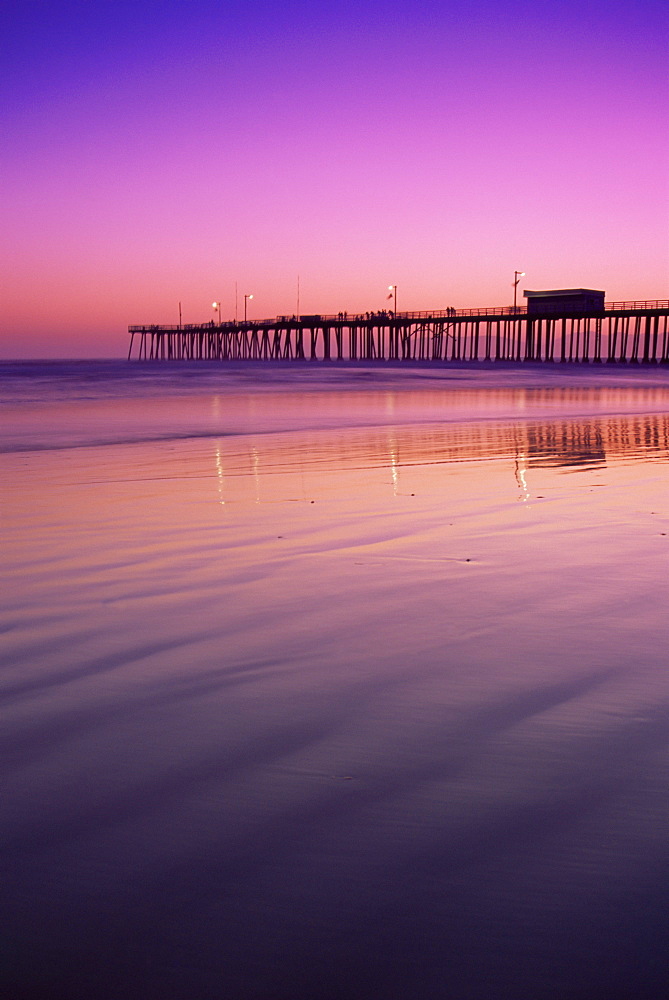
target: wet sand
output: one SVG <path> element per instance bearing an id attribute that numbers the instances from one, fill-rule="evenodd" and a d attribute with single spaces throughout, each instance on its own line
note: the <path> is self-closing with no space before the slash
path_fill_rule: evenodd
<path id="1" fill-rule="evenodd" d="M 2 530 L 3 908 L 6 942 L 1 984 L 12 997 L 279 998 L 657 998 L 665 992 L 669 703 L 667 620 L 669 404 L 660 374 L 596 375 L 547 394 L 535 376 L 478 372 L 449 400 L 421 374 L 400 388 L 356 372 L 334 390 L 331 383 L 249 385 L 150 388 L 120 400 L 109 387 L 85 401 L 62 389 L 15 403 L 3 457 Z"/>

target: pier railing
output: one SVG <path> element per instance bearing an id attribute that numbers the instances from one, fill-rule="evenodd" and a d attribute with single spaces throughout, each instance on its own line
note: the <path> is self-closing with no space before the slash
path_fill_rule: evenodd
<path id="1" fill-rule="evenodd" d="M 355 313 L 341 312 L 336 314 L 294 315 L 282 315 L 275 317 L 242 321 L 228 320 L 217 323 L 213 320 L 191 324 L 150 326 L 146 325 L 129 326 L 129 331 L 139 332 L 144 329 L 155 329 L 176 331 L 199 329 L 209 327 L 232 329 L 242 326 L 261 326 L 296 323 L 308 325 L 313 322 L 366 322 L 377 319 L 417 320 L 444 319 L 463 317 L 514 316 L 527 316 L 527 306 L 497 306 L 499 307 L 459 308 L 449 308 L 438 310 L 398 311 L 396 315 L 391 311 L 383 310 L 375 312 Z M 606 302 L 604 306 L 604 312 L 663 310 L 669 309 L 669 299 L 661 300 L 634 300 Z"/>

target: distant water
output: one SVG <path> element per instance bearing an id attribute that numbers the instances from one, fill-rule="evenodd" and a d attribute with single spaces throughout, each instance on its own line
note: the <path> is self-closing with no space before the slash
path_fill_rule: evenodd
<path id="1" fill-rule="evenodd" d="M 193 1000 L 445 1000 L 660 998 L 668 993 L 669 701 L 667 591 L 669 555 L 669 377 L 663 369 L 563 366 L 413 368 L 364 365 L 147 364 L 111 362 L 0 363 L 0 669 L 2 830 L 0 989 L 9 998 Z"/>

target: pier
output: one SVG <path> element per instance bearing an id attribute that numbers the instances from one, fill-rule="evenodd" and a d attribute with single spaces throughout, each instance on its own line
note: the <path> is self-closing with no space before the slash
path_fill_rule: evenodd
<path id="1" fill-rule="evenodd" d="M 130 342 L 128 359 L 145 360 L 223 361 L 252 360 L 263 361 L 468 362 L 484 361 L 507 362 L 617 363 L 646 364 L 669 363 L 669 300 L 606 302 L 603 307 L 587 311 L 567 307 L 542 311 L 540 305 L 529 303 L 530 311 L 525 307 L 509 307 L 392 313 L 385 311 L 355 315 L 307 315 L 250 321 L 191 324 L 175 326 L 139 325 L 129 326 Z"/>

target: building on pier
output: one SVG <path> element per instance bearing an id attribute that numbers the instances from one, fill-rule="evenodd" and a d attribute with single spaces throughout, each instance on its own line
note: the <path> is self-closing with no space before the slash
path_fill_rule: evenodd
<path id="1" fill-rule="evenodd" d="M 549 290 L 535 291 L 527 290 L 522 293 L 527 300 L 527 315 L 534 315 L 552 313 L 595 313 L 604 311 L 605 292 L 591 289 L 576 288 L 572 289 Z"/>

